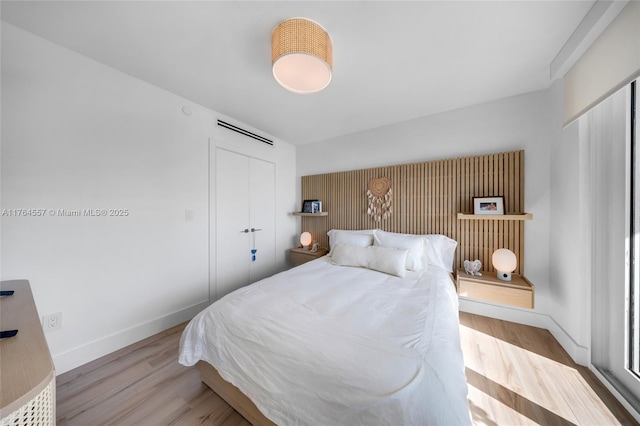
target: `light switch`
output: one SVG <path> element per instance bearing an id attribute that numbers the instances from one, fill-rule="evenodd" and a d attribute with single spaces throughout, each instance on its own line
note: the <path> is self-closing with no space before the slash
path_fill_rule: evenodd
<path id="1" fill-rule="evenodd" d="M 193 209 L 185 209 L 185 221 L 193 221 L 194 219 L 194 214 L 195 214 Z"/>

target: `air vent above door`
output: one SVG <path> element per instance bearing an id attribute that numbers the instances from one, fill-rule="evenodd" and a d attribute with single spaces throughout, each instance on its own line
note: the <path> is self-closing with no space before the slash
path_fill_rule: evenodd
<path id="1" fill-rule="evenodd" d="M 267 144 L 273 146 L 273 141 L 244 129 L 221 120 L 218 120 L 217 122 L 219 126 L 238 133 L 251 138 Z"/>

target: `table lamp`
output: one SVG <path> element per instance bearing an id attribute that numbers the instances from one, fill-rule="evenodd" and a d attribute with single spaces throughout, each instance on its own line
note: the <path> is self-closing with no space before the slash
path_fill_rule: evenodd
<path id="1" fill-rule="evenodd" d="M 497 278 L 504 281 L 511 281 L 511 273 L 516 269 L 517 265 L 517 259 L 515 254 L 511 251 L 505 248 L 502 248 L 495 251 L 492 256 L 492 263 L 497 272 Z"/>
<path id="2" fill-rule="evenodd" d="M 300 237 L 300 242 L 302 246 L 303 250 L 308 250 L 310 245 L 312 241 L 312 237 L 310 233 L 308 232 L 303 232 Z"/>

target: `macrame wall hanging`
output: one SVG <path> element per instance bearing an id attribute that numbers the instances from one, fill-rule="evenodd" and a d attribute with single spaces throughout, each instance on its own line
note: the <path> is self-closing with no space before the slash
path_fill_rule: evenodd
<path id="1" fill-rule="evenodd" d="M 387 177 L 382 177 L 384 178 L 371 179 L 368 185 L 367 196 L 369 200 L 369 205 L 366 213 L 371 216 L 374 220 L 379 222 L 382 219 L 386 219 L 391 215 L 392 211 L 391 207 L 392 197 L 391 180 Z"/>

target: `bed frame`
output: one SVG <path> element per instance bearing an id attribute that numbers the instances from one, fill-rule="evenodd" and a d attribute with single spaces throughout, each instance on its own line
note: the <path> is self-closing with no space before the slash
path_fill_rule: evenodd
<path id="1" fill-rule="evenodd" d="M 204 361 L 200 361 L 195 365 L 200 374 L 203 382 L 208 386 L 254 426 L 274 426 L 277 425 L 262 414 L 251 400 L 246 396 L 235 386 L 223 379 L 215 368 Z"/>
<path id="2" fill-rule="evenodd" d="M 324 209 L 329 215 L 321 217 L 302 217 L 302 228 L 312 233 L 322 246 L 328 246 L 327 230 L 332 229 L 366 229 L 379 228 L 387 231 L 418 234 L 435 233 L 445 234 L 459 242 L 453 269 L 462 265 L 463 259 L 480 259 L 487 270 L 493 270 L 489 257 L 497 247 L 505 247 L 514 251 L 518 259 L 518 268 L 515 272 L 520 273 L 523 267 L 524 253 L 524 225 L 522 221 L 458 220 L 457 213 L 472 211 L 472 200 L 474 196 L 504 196 L 506 212 L 522 212 L 524 204 L 524 150 L 500 153 L 333 173 L 302 177 L 302 199 L 313 199 L 322 200 Z M 202 381 L 254 425 L 276 425 L 259 411 L 255 404 L 236 387 L 223 379 L 214 367 L 200 360 L 196 366 L 202 377 Z M 392 182 L 393 198 L 393 213 L 389 219 L 378 223 L 366 214 L 367 208 L 365 193 L 369 179 L 389 176 Z"/>

